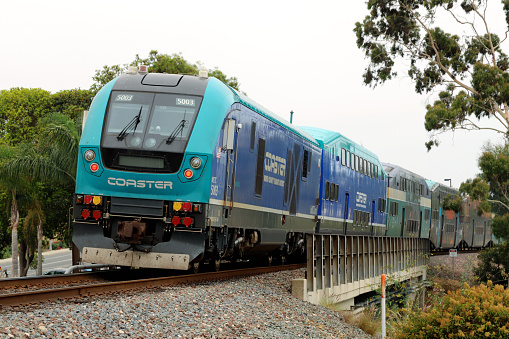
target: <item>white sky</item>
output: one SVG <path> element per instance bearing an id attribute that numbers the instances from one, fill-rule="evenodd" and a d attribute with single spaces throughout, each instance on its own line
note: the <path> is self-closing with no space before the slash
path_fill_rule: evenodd
<path id="1" fill-rule="evenodd" d="M 478 173 L 477 158 L 485 141 L 500 142 L 495 132 L 459 132 L 441 135 L 441 146 L 428 153 L 423 145 L 428 139 L 424 126 L 425 105 L 434 101 L 434 97 L 415 94 L 413 85 L 402 71 L 400 78 L 373 89 L 363 85 L 362 75 L 368 62 L 356 45 L 353 30 L 356 21 L 362 21 L 367 13 L 365 2 L 358 0 L 349 2 L 328 0 L 304 1 L 223 1 L 132 1 L 124 0 L 52 1 L 0 0 L 0 38 L 2 71 L 0 77 L 0 90 L 15 87 L 40 88 L 53 92 L 75 88 L 89 89 L 94 71 L 106 65 L 131 63 L 137 53 L 144 59 L 152 49 L 162 54 L 181 53 L 186 60 L 193 63 L 200 61 L 208 68 L 217 67 L 228 75 L 239 79 L 241 89 L 260 104 L 288 120 L 291 109 L 295 112 L 293 121 L 294 125 L 321 127 L 339 132 L 375 152 L 382 161 L 399 165 L 432 180 L 447 184 L 443 179 L 451 177 L 453 187 Z"/>

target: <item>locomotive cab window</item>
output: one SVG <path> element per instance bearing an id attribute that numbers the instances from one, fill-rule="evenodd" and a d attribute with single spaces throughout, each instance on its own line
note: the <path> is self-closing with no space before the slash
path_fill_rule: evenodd
<path id="1" fill-rule="evenodd" d="M 180 166 L 184 150 L 198 112 L 202 98 L 194 96 L 158 93 L 128 92 L 112 91 L 105 117 L 101 145 L 105 167 L 134 171 L 175 172 Z"/>

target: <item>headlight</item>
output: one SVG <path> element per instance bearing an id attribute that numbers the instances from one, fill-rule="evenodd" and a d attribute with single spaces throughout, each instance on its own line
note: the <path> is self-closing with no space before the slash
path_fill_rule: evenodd
<path id="1" fill-rule="evenodd" d="M 91 161 L 95 159 L 95 152 L 92 150 L 87 150 L 84 154 L 84 156 L 87 161 Z"/>
<path id="2" fill-rule="evenodd" d="M 196 169 L 200 168 L 202 163 L 200 158 L 196 157 L 192 157 L 194 158 L 191 158 L 190 163 L 191 167 L 195 169 Z"/>

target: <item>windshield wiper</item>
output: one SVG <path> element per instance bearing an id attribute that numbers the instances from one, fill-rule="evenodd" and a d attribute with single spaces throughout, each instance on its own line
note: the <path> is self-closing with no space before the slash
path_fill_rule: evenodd
<path id="1" fill-rule="evenodd" d="M 181 120 L 179 124 L 176 127 L 171 134 L 166 140 L 166 144 L 170 144 L 174 141 L 178 134 L 183 132 L 184 127 L 186 126 L 187 122 L 186 120 Z"/>
<path id="2" fill-rule="evenodd" d="M 139 113 L 130 121 L 118 135 L 117 138 L 118 141 L 121 141 L 130 133 L 126 132 L 132 128 L 133 128 L 133 133 L 135 132 L 137 127 L 141 120 L 140 117 L 142 112 L 143 106 L 141 106 L 140 109 Z"/>

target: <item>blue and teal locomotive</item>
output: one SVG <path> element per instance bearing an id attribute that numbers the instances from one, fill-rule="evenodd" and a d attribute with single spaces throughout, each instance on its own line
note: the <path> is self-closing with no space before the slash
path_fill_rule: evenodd
<path id="1" fill-rule="evenodd" d="M 141 267 L 185 270 L 198 267 L 203 262 L 214 263 L 217 269 L 221 261 L 258 258 L 284 258 L 303 254 L 306 234 L 313 233 L 383 236 L 387 235 L 387 190 L 389 177 L 375 154 L 338 133 L 315 128 L 298 128 L 216 79 L 206 75 L 194 76 L 131 71 L 110 82 L 99 91 L 93 101 L 85 121 L 79 151 L 76 191 L 74 199 L 73 260 L 127 267 Z M 409 234 L 422 233 L 427 229 L 411 224 Z"/>

